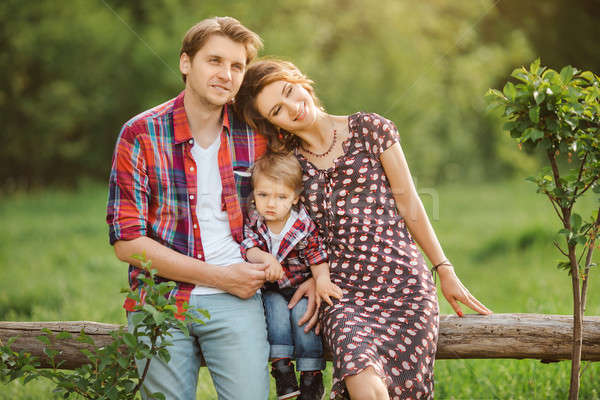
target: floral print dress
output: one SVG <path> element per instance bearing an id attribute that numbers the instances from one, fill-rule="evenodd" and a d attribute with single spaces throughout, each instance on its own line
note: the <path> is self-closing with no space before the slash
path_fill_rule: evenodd
<path id="1" fill-rule="evenodd" d="M 304 189 L 301 199 L 325 242 L 329 256 L 331 280 L 343 290 L 343 298 L 322 309 L 321 314 L 322 333 L 333 356 L 334 372 L 331 399 L 348 398 L 343 378 L 358 373 L 370 366 L 385 380 L 391 399 L 433 399 L 433 372 L 439 321 L 436 288 L 422 255 L 408 231 L 403 218 L 399 213 L 380 159 L 381 153 L 399 141 L 396 127 L 392 122 L 376 114 L 357 113 L 350 116 L 348 120 L 350 134 L 343 144 L 344 154 L 327 170 L 319 170 L 300 153 L 296 153 L 304 172 Z"/>

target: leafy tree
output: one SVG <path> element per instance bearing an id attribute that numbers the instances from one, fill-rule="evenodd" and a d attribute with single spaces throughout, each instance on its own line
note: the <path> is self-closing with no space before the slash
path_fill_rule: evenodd
<path id="1" fill-rule="evenodd" d="M 71 334 L 65 331 L 55 335 L 49 330 L 37 338 L 45 345 L 43 350 L 52 365 L 52 369 L 40 369 L 39 361 L 26 352 L 16 352 L 10 349 L 14 338 L 5 344 L 0 343 L 0 376 L 5 383 L 21 378 L 26 383 L 39 378 L 49 379 L 55 386 L 55 392 L 67 398 L 73 395 L 89 399 L 102 399 L 111 400 L 134 399 L 140 390 L 152 359 L 157 357 L 165 362 L 169 361 L 170 329 L 177 328 L 189 335 L 188 322 L 204 323 L 200 317 L 207 318 L 211 316 L 204 310 L 189 310 L 185 307 L 183 313 L 178 313 L 174 298 L 165 297 L 174 287 L 174 282 L 155 283 L 156 271 L 151 269 L 151 262 L 143 257 L 135 257 L 142 261 L 142 267 L 147 273 L 142 279 L 145 304 L 136 307 L 132 320 L 134 327 L 131 333 L 121 329 L 110 334 L 115 340 L 110 344 L 100 348 L 85 349 L 79 350 L 85 355 L 89 362 L 71 372 L 61 370 L 62 361 L 56 361 L 60 353 L 53 345 L 56 341 L 72 339 Z M 94 347 L 93 339 L 82 331 L 76 340 Z M 134 359 L 146 360 L 145 369 L 140 377 Z M 127 296 L 139 302 L 141 292 L 123 289 Z M 145 393 L 150 399 L 165 399 L 164 395 L 160 393 Z M 180 317 L 186 318 L 185 323 Z"/>
<path id="2" fill-rule="evenodd" d="M 519 144 L 529 150 L 540 150 L 547 158 L 547 167 L 542 169 L 537 176 L 530 178 L 538 187 L 537 191 L 549 199 L 563 227 L 558 233 L 565 238 L 562 244 L 555 242 L 556 247 L 566 258 L 558 263 L 558 267 L 567 270 L 571 276 L 574 320 L 570 399 L 577 399 L 579 390 L 579 374 L 581 357 L 583 318 L 585 310 L 590 268 L 594 266 L 592 257 L 600 227 L 600 207 L 587 215 L 582 216 L 574 211 L 577 200 L 590 190 L 600 196 L 600 77 L 589 71 L 582 72 L 570 66 L 563 67 L 560 72 L 541 66 L 539 59 L 530 65 L 529 70 L 523 67 L 514 70 L 510 76 L 520 82 L 516 84 L 508 81 L 501 92 L 492 88 L 488 93 L 490 104 L 503 110 L 503 115 L 509 121 L 503 126 Z M 566 161 L 561 163 L 560 156 L 568 156 Z"/>
<path id="3" fill-rule="evenodd" d="M 0 102 L 4 124 L 0 136 L 0 187 L 11 187 L 75 183 L 82 175 L 106 180 L 117 133 L 125 121 L 145 109 L 173 97 L 183 87 L 178 69 L 179 43 L 187 28 L 200 19 L 215 15 L 232 15 L 260 34 L 265 42 L 265 54 L 278 55 L 294 61 L 317 82 L 317 92 L 331 112 L 347 114 L 360 110 L 375 111 L 395 121 L 399 126 L 404 146 L 414 172 L 421 182 L 473 179 L 502 176 L 532 163 L 526 156 L 505 146 L 495 117 L 487 115 L 479 94 L 501 77 L 509 66 L 531 56 L 531 50 L 523 35 L 515 34 L 504 35 L 502 41 L 493 42 L 481 37 L 482 16 L 497 13 L 491 0 L 475 4 L 440 0 L 417 3 L 398 2 L 394 0 L 368 1 L 281 1 L 276 4 L 239 2 L 173 0 L 88 2 L 84 0 L 27 2 L 7 0 L 0 4 L 0 41 L 4 49 L 0 57 Z"/>

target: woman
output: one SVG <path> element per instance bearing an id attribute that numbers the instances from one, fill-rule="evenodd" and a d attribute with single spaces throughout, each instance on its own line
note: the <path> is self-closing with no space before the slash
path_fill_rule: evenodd
<path id="1" fill-rule="evenodd" d="M 304 191 L 301 198 L 327 244 L 332 281 L 344 290 L 342 299 L 324 308 L 321 315 L 322 332 L 333 355 L 334 374 L 331 398 L 374 399 L 433 398 L 433 370 L 439 323 L 436 286 L 413 237 L 439 273 L 442 292 L 458 315 L 463 316 L 458 301 L 482 314 L 491 314 L 490 310 L 475 299 L 461 283 L 443 252 L 418 196 L 399 142 L 397 130 L 393 123 L 376 114 L 358 113 L 348 116 L 328 115 L 320 106 L 310 82 L 292 63 L 278 60 L 262 60 L 249 66 L 236 100 L 236 107 L 253 128 L 267 137 L 271 151 L 294 151 L 303 168 Z"/>

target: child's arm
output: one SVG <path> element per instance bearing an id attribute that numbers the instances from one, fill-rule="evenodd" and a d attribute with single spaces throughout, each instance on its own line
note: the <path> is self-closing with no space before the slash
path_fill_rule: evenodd
<path id="1" fill-rule="evenodd" d="M 275 282 L 283 277 L 283 270 L 277 259 L 268 252 L 261 249 L 262 248 L 267 248 L 266 244 L 263 238 L 253 229 L 254 225 L 250 224 L 248 220 L 244 225 L 244 239 L 241 244 L 241 253 L 243 258 L 247 261 L 251 263 L 266 264 L 267 268 L 265 271 L 266 279 L 271 282 Z"/>
<path id="2" fill-rule="evenodd" d="M 343 295 L 342 290 L 330 280 L 329 267 L 328 262 L 310 266 L 312 274 L 316 281 L 317 303 L 319 307 L 321 299 L 330 305 L 334 305 L 330 297 L 333 297 L 339 300 Z"/>
<path id="3" fill-rule="evenodd" d="M 262 250 L 257 247 L 253 247 L 246 250 L 246 258 L 250 263 L 267 264 L 266 275 L 266 279 L 271 282 L 275 282 L 283 278 L 284 274 L 282 266 L 272 254 Z"/>

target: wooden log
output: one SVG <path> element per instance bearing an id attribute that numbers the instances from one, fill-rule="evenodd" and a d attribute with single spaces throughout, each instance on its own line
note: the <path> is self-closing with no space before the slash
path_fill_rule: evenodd
<path id="1" fill-rule="evenodd" d="M 573 316 L 564 315 L 524 314 L 495 314 L 488 316 L 474 315 L 470 314 L 460 318 L 454 315 L 444 315 L 440 317 L 440 329 L 436 359 L 501 358 L 523 359 L 528 358 L 548 361 L 571 360 Z M 600 317 L 584 317 L 582 360 L 600 361 Z"/>
<path id="2" fill-rule="evenodd" d="M 45 334 L 41 329 L 49 329 L 54 335 L 63 332 L 71 332 L 73 339 L 53 340 L 53 347 L 62 353 L 55 357 L 55 362 L 65 361 L 61 366 L 62 369 L 74 369 L 88 362 L 87 357 L 81 353 L 80 349 L 93 349 L 93 346 L 79 342 L 75 339 L 82 330 L 92 338 L 98 348 L 112 343 L 113 339 L 110 333 L 123 327 L 119 325 L 85 321 L 36 322 L 10 322 L 0 321 L 0 343 L 5 344 L 9 338 L 13 337 L 17 338 L 11 346 L 11 350 L 19 352 L 24 351 L 38 358 L 42 367 L 47 368 L 51 367 L 49 358 L 44 354 L 43 350 L 46 345 L 39 341 L 37 337 Z"/>
<path id="3" fill-rule="evenodd" d="M 478 358 L 482 359 L 501 358 L 523 359 L 527 358 L 545 361 L 556 361 L 570 359 L 572 338 L 572 317 L 564 315 L 520 314 L 495 314 L 488 316 L 470 315 L 460 318 L 454 315 L 444 315 L 440 317 L 440 329 L 436 359 L 467 359 Z M 0 322 L 0 340 L 4 343 L 11 337 L 18 337 L 11 347 L 14 351 L 26 351 L 39 358 L 43 367 L 48 367 L 48 360 L 43 351 L 44 346 L 36 337 L 43 334 L 42 329 L 46 328 L 55 333 L 66 331 L 76 336 L 82 330 L 92 338 L 98 347 L 112 342 L 111 332 L 122 326 L 86 321 L 71 321 L 69 322 Z M 600 361 L 600 317 L 584 317 L 584 326 L 582 360 Z M 61 368 L 72 369 L 84 364 L 87 360 L 78 350 L 90 347 L 71 338 L 70 340 L 55 340 L 55 348 L 62 352 L 56 359 L 65 361 Z M 327 354 L 326 358 L 331 361 L 331 354 Z"/>

